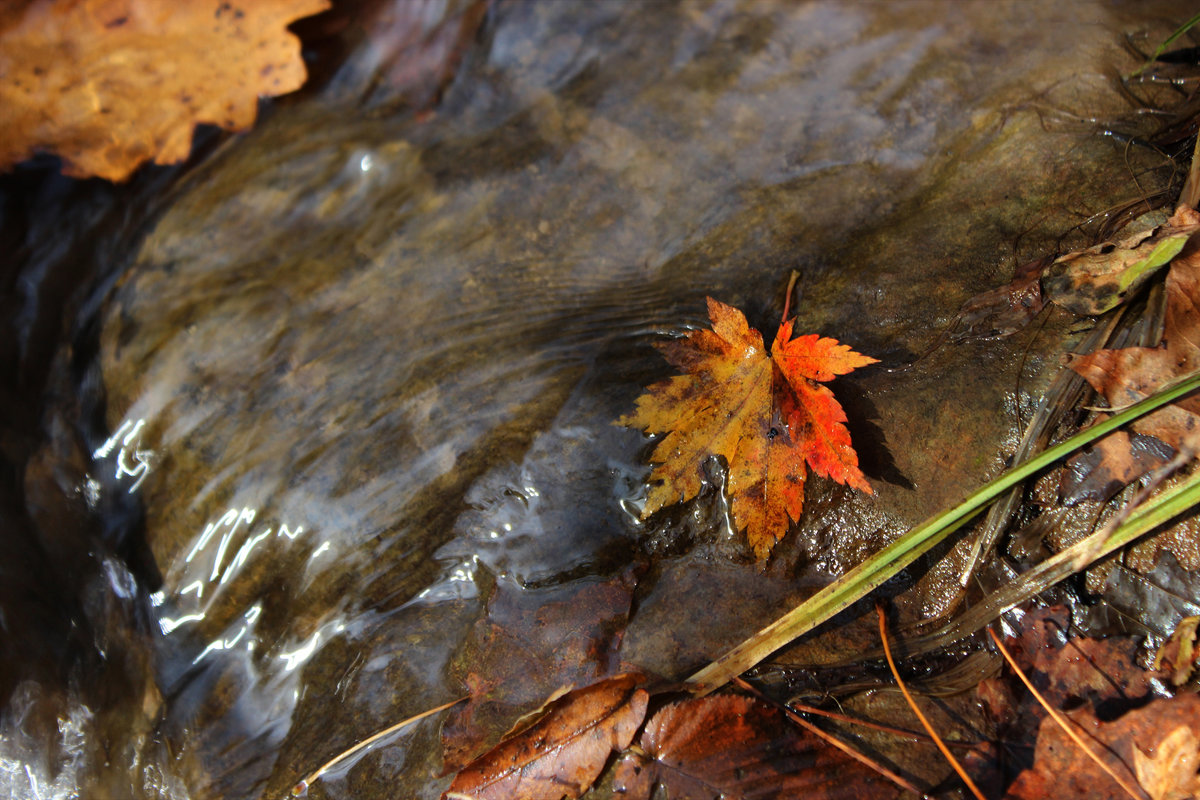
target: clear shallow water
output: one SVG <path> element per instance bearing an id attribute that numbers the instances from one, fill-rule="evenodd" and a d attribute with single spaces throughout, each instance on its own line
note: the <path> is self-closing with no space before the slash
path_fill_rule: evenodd
<path id="1" fill-rule="evenodd" d="M 14 671 L 0 769 L 12 796 L 276 797 L 335 752 L 395 721 L 461 695 L 489 642 L 479 627 L 493 591 L 531 598 L 642 570 L 620 657 L 677 676 L 711 658 L 914 522 L 998 470 L 1014 422 L 1007 408 L 1019 371 L 1029 392 L 1044 373 L 1039 347 L 1025 360 L 1026 340 L 966 344 L 902 373 L 886 373 L 922 350 L 968 296 L 1008 279 L 1014 239 L 1034 253 L 1075 220 L 1061 186 L 1124 186 L 1119 153 L 1099 139 L 1051 134 L 1014 108 L 1056 85 L 1046 103 L 1112 103 L 1102 71 L 1120 58 L 1118 35 L 1147 20 L 1094 4 L 1036 12 L 1024 4 L 729 3 L 637 7 L 626 4 L 514 4 L 497 7 L 433 117 L 356 111 L 339 85 L 277 109 L 259 128 L 164 192 L 153 186 L 129 190 L 130 234 L 99 233 L 95 270 L 74 306 L 47 390 L 50 433 L 26 478 L 49 510 L 32 521 L 39 548 L 57 558 L 51 531 L 75 525 L 91 547 L 73 570 L 49 570 L 69 599 L 51 617 L 87 621 L 89 630 L 29 661 L 78 664 L 56 676 Z M 752 324 L 773 328 L 789 270 L 802 271 L 799 328 L 835 336 L 885 362 L 836 388 L 850 410 L 876 499 L 813 481 L 805 521 L 764 571 L 748 562 L 712 497 L 644 524 L 636 520 L 645 451 L 641 435 L 612 425 L 646 383 L 667 374 L 648 343 L 700 323 L 705 294 L 746 308 Z M 441 743 L 433 720 L 352 762 L 310 791 L 328 797 L 438 796 Z M 949 561 L 908 613 L 935 612 L 956 577 Z M 56 256 L 48 245 L 24 274 L 34 287 Z M 1041 344 L 1052 356 L 1062 340 L 1052 325 Z M 525 701 L 514 687 L 498 687 L 499 700 Z M 55 490 L 73 513 L 53 515 Z"/>

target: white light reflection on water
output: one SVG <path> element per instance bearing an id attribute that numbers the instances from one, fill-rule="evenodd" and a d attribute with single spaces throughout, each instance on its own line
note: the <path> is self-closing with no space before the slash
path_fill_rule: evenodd
<path id="1" fill-rule="evenodd" d="M 146 425 L 145 418 L 140 418 L 133 422 L 125 420 L 103 445 L 94 451 L 93 457 L 97 462 L 108 458 L 116 448 L 114 478 L 119 481 L 126 478 L 135 479 L 126 491 L 131 494 L 137 490 L 151 471 L 154 452 L 142 446 L 141 435 Z M 98 498 L 98 486 L 94 481 L 86 482 L 88 489 L 85 493 L 93 506 Z"/>
<path id="2" fill-rule="evenodd" d="M 289 652 L 283 652 L 279 654 L 279 658 L 285 662 L 284 672 L 290 672 L 302 665 L 310 658 L 315 651 L 322 638 L 320 629 L 312 634 L 306 642 L 297 648 Z"/>
<path id="3" fill-rule="evenodd" d="M 305 529 L 302 525 L 292 528 L 282 523 L 276 527 L 268 526 L 255 533 L 254 524 L 259 514 L 257 507 L 242 506 L 229 508 L 215 520 L 205 524 L 195 542 L 177 567 L 177 573 L 170 582 L 183 586 L 168 597 L 160 591 L 152 599 L 154 607 L 160 609 L 159 628 L 164 635 L 170 635 L 183 627 L 204 621 L 209 603 L 213 602 L 219 588 L 230 584 L 265 542 L 278 539 L 293 543 Z M 246 651 L 253 650 L 256 642 L 252 628 L 263 609 L 257 601 L 244 612 L 239 627 L 229 629 L 224 636 L 211 641 L 190 661 L 193 665 L 202 661 L 214 652 L 230 650 L 244 639 Z M 206 565 L 205 553 L 213 551 L 211 565 Z M 329 543 L 325 541 L 313 556 L 329 548 Z M 240 546 L 235 543 L 239 535 L 245 537 Z"/>
<path id="4" fill-rule="evenodd" d="M 479 590 L 477 582 L 477 575 L 480 562 L 477 556 L 471 556 L 466 560 L 449 569 L 444 578 L 414 595 L 412 599 L 405 603 L 405 607 L 416 604 L 437 603 L 446 601 L 470 599 L 478 596 Z"/>
<path id="5" fill-rule="evenodd" d="M 231 636 L 214 640 L 199 654 L 192 661 L 193 665 L 198 664 L 212 652 L 233 650 L 243 639 L 247 640 L 243 648 L 248 652 L 253 651 L 256 645 L 256 640 L 252 635 L 247 639 L 247 634 L 251 634 L 255 622 L 262 613 L 262 603 L 255 602 L 242 616 L 243 623 Z M 164 633 L 170 632 L 164 629 Z"/>

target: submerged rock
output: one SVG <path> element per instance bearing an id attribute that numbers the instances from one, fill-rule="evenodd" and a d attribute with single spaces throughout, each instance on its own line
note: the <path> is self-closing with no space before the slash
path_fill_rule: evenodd
<path id="1" fill-rule="evenodd" d="M 1001 471 L 1028 406 L 1073 340 L 1062 320 L 1008 339 L 956 342 L 918 360 L 967 298 L 1007 281 L 1017 263 L 1053 250 L 1080 214 L 1136 194 L 1120 147 L 1083 129 L 1047 131 L 1038 112 L 1120 110 L 1104 73 L 1129 66 L 1119 36 L 1140 22 L 1111 5 L 692 3 L 499 4 L 434 115 L 359 115 L 331 90 L 291 103 L 187 176 L 100 312 L 99 355 L 110 440 L 96 442 L 95 467 L 117 476 L 111 491 L 134 491 L 145 509 L 145 538 L 163 583 L 151 597 L 164 731 L 191 798 L 278 797 L 319 763 L 378 729 L 463 694 L 461 657 L 495 583 L 532 589 L 644 569 L 620 657 L 640 667 L 681 678 L 932 513 Z M 790 270 L 801 271 L 798 331 L 830 335 L 883 362 L 836 384 L 876 497 L 813 479 L 804 519 L 761 570 L 727 528 L 717 492 L 642 525 L 637 519 L 645 450 L 639 434 L 613 426 L 645 383 L 669 374 L 648 344 L 703 320 L 706 294 L 746 309 L 752 325 L 773 330 Z M 427 721 L 328 777 L 320 789 L 329 797 L 436 797 L 442 789 L 438 728 Z M 928 568 L 902 602 L 908 619 L 942 612 L 958 598 L 958 549 Z"/>

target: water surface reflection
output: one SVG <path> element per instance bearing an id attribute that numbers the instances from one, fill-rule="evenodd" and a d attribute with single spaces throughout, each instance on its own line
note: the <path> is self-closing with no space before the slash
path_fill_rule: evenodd
<path id="1" fill-rule="evenodd" d="M 148 623 L 106 629 L 137 642 L 141 681 L 131 680 L 140 725 L 125 737 L 111 734 L 139 785 L 120 792 L 99 766 L 88 728 L 104 697 L 53 696 L 38 680 L 22 682 L 6 707 L 0 778 L 15 797 L 67 797 L 77 787 L 172 799 L 280 797 L 300 777 L 339 750 L 401 718 L 458 697 L 473 672 L 482 621 L 504 595 L 623 585 L 634 610 L 620 655 L 643 666 L 675 674 L 711 656 L 933 508 L 1000 468 L 1001 443 L 1014 427 L 1003 411 L 1017 373 L 1032 392 L 1065 334 L 1052 324 L 1028 357 L 1024 341 L 966 345 L 902 374 L 868 369 L 842 390 L 876 415 L 877 449 L 888 451 L 904 481 L 871 474 L 879 497 L 869 499 L 814 481 L 809 490 L 809 517 L 765 571 L 749 563 L 712 496 L 644 524 L 636 520 L 645 469 L 643 437 L 611 424 L 665 368 L 647 345 L 662 335 L 703 323 L 703 296 L 714 294 L 767 328 L 778 314 L 779 292 L 793 267 L 803 273 L 799 328 L 839 337 L 886 365 L 902 364 L 928 342 L 967 296 L 1004 280 L 1014 234 L 1041 220 L 1021 247 L 1045 247 L 1066 215 L 1048 196 L 1068 175 L 1119 185 L 1120 160 L 1104 141 L 1072 139 L 1070 158 L 1034 121 L 1004 121 L 1015 102 L 1121 58 L 1117 37 L 1139 21 L 1103 4 L 497 3 L 432 116 L 355 110 L 343 83 L 282 106 L 260 128 L 191 173 L 132 254 L 113 288 L 99 280 L 65 348 L 89 340 L 72 378 L 81 394 L 104 407 L 102 424 L 71 403 L 54 410 L 87 444 L 78 484 L 97 515 L 118 495 L 133 495 L 154 569 L 130 571 L 119 558 L 94 590 L 112 598 L 107 613 Z M 441 767 L 437 720 L 395 737 L 311 790 L 320 797 L 438 797 Z M 1078 78 L 1071 99 L 1108 102 L 1104 82 Z"/>

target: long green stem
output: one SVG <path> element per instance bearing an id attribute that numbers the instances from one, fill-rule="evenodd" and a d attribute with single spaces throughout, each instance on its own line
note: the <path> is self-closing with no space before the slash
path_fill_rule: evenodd
<path id="1" fill-rule="evenodd" d="M 1046 450 L 982 487 L 957 506 L 918 525 L 876 554 L 815 594 L 798 606 L 689 678 L 701 695 L 712 691 L 758 663 L 776 650 L 814 628 L 867 595 L 938 544 L 977 514 L 999 495 L 1053 463 L 1133 420 L 1200 388 L 1200 373 L 1196 373 L 1115 415 Z M 1133 515 L 1127 525 L 1139 516 Z"/>

